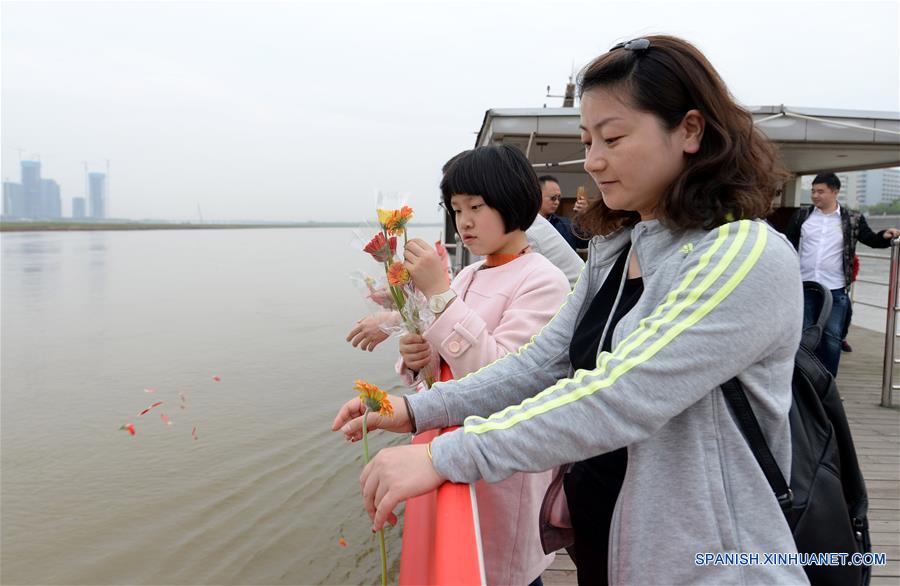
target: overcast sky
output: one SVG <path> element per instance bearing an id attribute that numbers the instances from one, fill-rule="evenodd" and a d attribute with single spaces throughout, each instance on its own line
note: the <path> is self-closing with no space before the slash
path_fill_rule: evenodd
<path id="1" fill-rule="evenodd" d="M 705 52 L 742 104 L 900 110 L 900 44 L 898 2 L 641 2 L 314 2 L 84 3 L 2 2 L 2 178 L 19 182 L 19 156 L 40 155 L 44 175 L 61 183 L 64 215 L 71 213 L 71 197 L 84 195 L 83 161 L 99 172 L 111 161 L 112 217 L 196 219 L 198 204 L 206 220 L 362 220 L 372 215 L 375 189 L 408 192 L 421 220 L 438 220 L 436 201 L 440 166 L 452 155 L 471 146 L 487 108 L 559 106 L 562 100 L 544 97 L 548 83 L 559 94 L 571 72 L 619 41 L 658 31 L 683 36 Z"/>

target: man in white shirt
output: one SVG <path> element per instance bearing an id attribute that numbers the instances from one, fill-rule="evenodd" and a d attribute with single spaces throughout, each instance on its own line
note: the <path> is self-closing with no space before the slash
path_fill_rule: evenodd
<path id="1" fill-rule="evenodd" d="M 869 227 L 864 217 L 858 212 L 841 207 L 837 201 L 841 183 L 833 172 L 815 176 L 812 186 L 812 208 L 801 208 L 794 214 L 788 227 L 787 236 L 799 253 L 802 280 L 819 282 L 832 292 L 833 305 L 823 335 L 815 354 L 827 369 L 836 377 L 840 358 L 841 344 L 849 323 L 851 308 L 847 293 L 852 277 L 852 265 L 857 240 L 873 248 L 889 248 L 892 239 L 900 236 L 900 230 L 890 229 L 875 233 Z M 821 300 L 811 293 L 805 293 L 804 329 L 816 320 L 821 308 Z"/>

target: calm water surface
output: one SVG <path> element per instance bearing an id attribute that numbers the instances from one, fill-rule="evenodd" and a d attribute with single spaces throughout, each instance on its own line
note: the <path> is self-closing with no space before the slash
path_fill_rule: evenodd
<path id="1" fill-rule="evenodd" d="M 352 269 L 376 267 L 352 245 L 353 233 L 345 228 L 59 233 L 6 233 L 2 235 L 2 351 L 0 433 L 3 584 L 358 584 L 379 582 L 378 555 L 358 493 L 357 477 L 362 467 L 361 445 L 347 445 L 328 429 L 338 406 L 352 395 L 352 382 L 359 376 L 388 389 L 398 383 L 392 371 L 397 342 L 390 340 L 372 354 L 360 352 L 342 341 L 354 322 L 367 310 L 348 276 Z M 389 553 L 396 577 L 400 532 L 389 532 Z M 377 448 L 406 438 L 382 436 L 374 440 Z M 414 234 L 435 240 L 438 229 L 425 227 Z M 156 400 L 164 404 L 141 418 L 136 414 Z M 118 426 L 134 422 L 138 434 L 132 438 Z M 169 415 L 173 425 L 164 425 L 159 414 Z M 186 393 L 185 410 L 178 393 Z M 337 545 L 343 535 L 349 547 Z"/>

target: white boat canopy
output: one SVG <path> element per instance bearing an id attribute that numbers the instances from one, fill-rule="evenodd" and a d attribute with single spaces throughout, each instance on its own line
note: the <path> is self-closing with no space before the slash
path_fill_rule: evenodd
<path id="1" fill-rule="evenodd" d="M 900 112 L 886 112 L 786 107 L 782 105 L 748 107 L 757 126 L 778 145 L 783 160 L 788 169 L 798 176 L 830 171 L 835 172 L 900 166 Z M 579 108 L 494 109 L 487 110 L 475 145 L 513 144 L 525 152 L 538 174 L 552 174 L 558 177 L 565 194 L 574 194 L 575 187 L 586 184 L 583 168 L 584 154 L 579 136 Z M 798 181 L 786 187 L 782 205 L 796 207 L 799 196 Z"/>

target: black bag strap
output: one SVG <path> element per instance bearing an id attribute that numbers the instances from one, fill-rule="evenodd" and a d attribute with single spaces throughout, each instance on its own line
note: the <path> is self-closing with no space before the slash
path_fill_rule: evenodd
<path id="1" fill-rule="evenodd" d="M 741 432 L 745 437 L 754 456 L 761 468 L 781 507 L 783 512 L 787 513 L 792 508 L 793 494 L 770 450 L 744 390 L 737 378 L 733 378 L 722 385 L 723 395 L 731 408 Z"/>

